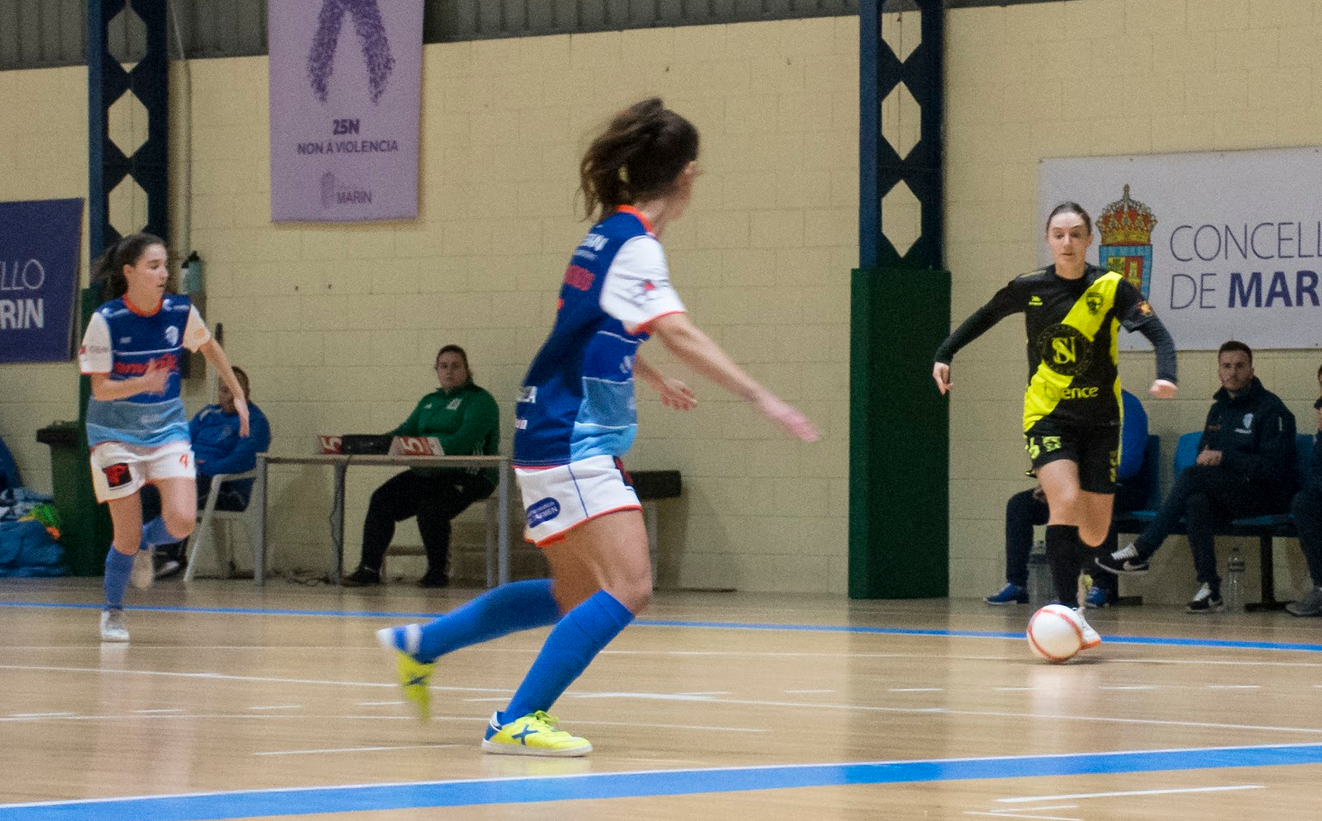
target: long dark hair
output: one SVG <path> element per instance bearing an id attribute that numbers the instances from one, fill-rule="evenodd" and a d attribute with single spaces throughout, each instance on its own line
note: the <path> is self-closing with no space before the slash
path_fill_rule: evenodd
<path id="1" fill-rule="evenodd" d="M 164 240 L 152 234 L 144 233 L 134 233 L 123 238 L 113 245 L 94 263 L 92 275 L 93 282 L 102 281 L 104 297 L 107 301 L 123 296 L 128 291 L 128 284 L 122 267 L 134 265 L 149 246 L 158 244 L 165 246 Z"/>
<path id="2" fill-rule="evenodd" d="M 660 98 L 649 98 L 633 105 L 615 115 L 604 132 L 594 140 L 583 157 L 580 167 L 581 189 L 584 195 L 586 215 L 590 218 L 607 215 L 622 205 L 631 204 L 666 192 L 686 166 L 698 157 L 699 136 L 695 127 L 686 119 L 665 107 Z"/>

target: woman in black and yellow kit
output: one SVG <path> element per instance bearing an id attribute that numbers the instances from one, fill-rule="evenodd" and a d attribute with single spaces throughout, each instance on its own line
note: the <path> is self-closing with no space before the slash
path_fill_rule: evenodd
<path id="1" fill-rule="evenodd" d="M 1047 496 L 1050 513 L 1046 533 L 1046 549 L 1058 600 L 1077 609 L 1079 570 L 1092 565 L 1090 551 L 1103 543 L 1110 527 L 1120 444 L 1121 390 L 1117 367 L 1117 333 L 1120 327 L 1142 333 L 1156 348 L 1157 377 L 1148 392 L 1155 397 L 1172 398 L 1176 392 L 1175 343 L 1140 293 L 1121 275 L 1086 263 L 1085 255 L 1092 239 L 1092 221 L 1080 204 L 1068 202 L 1055 207 L 1047 222 L 1046 238 L 1054 264 L 1014 279 L 940 344 L 932 374 L 943 395 L 951 389 L 950 363 L 955 353 L 1010 314 L 1025 313 L 1029 378 L 1025 393 L 1023 429 L 1033 468 Z M 1084 621 L 1084 648 L 1095 647 L 1102 639 Z"/>
<path id="2" fill-rule="evenodd" d="M 381 583 L 381 566 L 398 521 L 415 515 L 429 565 L 419 587 L 444 587 L 449 583 L 447 568 L 452 519 L 476 501 L 491 495 L 498 479 L 495 469 L 413 468 L 390 479 L 373 493 L 364 523 L 362 560 L 356 571 L 342 580 L 343 586 L 365 586 Z M 497 404 L 489 392 L 473 383 L 465 350 L 457 345 L 445 345 L 437 354 L 435 366 L 439 389 L 423 397 L 407 420 L 391 432 L 395 436 L 437 437 L 446 455 L 491 455 L 497 453 L 499 441 L 499 414 Z"/>

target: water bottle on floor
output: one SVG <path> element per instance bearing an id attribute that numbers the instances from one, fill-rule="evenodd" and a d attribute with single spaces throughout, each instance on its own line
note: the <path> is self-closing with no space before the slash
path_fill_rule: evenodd
<path id="1" fill-rule="evenodd" d="M 1045 543 L 1039 540 L 1035 543 L 1029 556 L 1028 567 L 1029 574 L 1028 581 L 1029 600 L 1035 606 L 1040 607 L 1052 601 L 1055 597 L 1048 560 L 1045 550 Z"/>
<path id="2" fill-rule="evenodd" d="M 1244 612 L 1244 585 L 1245 565 L 1239 547 L 1234 547 L 1228 562 L 1228 566 L 1224 599 L 1225 611 L 1230 612 Z"/>

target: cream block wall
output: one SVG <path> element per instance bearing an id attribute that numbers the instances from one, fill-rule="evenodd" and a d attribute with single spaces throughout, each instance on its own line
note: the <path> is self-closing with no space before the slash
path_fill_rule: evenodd
<path id="1" fill-rule="evenodd" d="M 1035 267 L 1041 234 L 1036 200 L 1038 161 L 1048 157 L 1168 153 L 1322 144 L 1322 121 L 1316 116 L 1322 56 L 1313 45 L 1322 35 L 1322 7 L 1312 0 L 1277 0 L 1249 3 L 1234 0 L 1073 0 L 1066 2 L 961 10 L 947 16 L 947 264 L 953 272 L 953 322 L 958 323 L 1012 276 Z M 1024 363 L 1022 322 L 1007 321 L 957 357 L 951 419 L 951 592 L 957 596 L 984 596 L 1003 583 L 1003 522 L 1005 497 L 1029 483 L 1017 478 L 1026 466 L 1018 431 Z M 1200 429 L 1217 382 L 1213 352 L 1191 352 L 1180 355 L 1180 398 L 1169 402 L 1145 401 L 1151 429 L 1169 450 L 1180 433 Z M 1322 358 L 1317 351 L 1271 351 L 1256 356 L 1257 373 L 1294 411 L 1301 433 L 1312 431 L 1317 367 Z M 1174 536 L 1160 552 L 1152 575 L 1123 586 L 1150 601 L 1184 603 L 1196 588 L 1186 540 Z M 1121 381 L 1141 398 L 1154 375 L 1151 353 L 1122 354 Z M 1294 541 L 1278 543 L 1278 586 L 1283 596 L 1307 579 Z M 1238 540 L 1249 557 L 1250 590 L 1257 590 L 1256 541 Z M 1171 469 L 1166 456 L 1162 477 L 1168 487 Z M 976 464 L 966 454 L 985 453 Z"/>
<path id="2" fill-rule="evenodd" d="M 506 452 L 517 386 L 552 322 L 561 273 L 587 226 L 575 214 L 578 159 L 593 133 L 614 111 L 644 96 L 659 95 L 701 129 L 703 171 L 692 210 L 664 236 L 675 284 L 696 321 L 773 390 L 803 408 L 823 429 L 823 441 L 810 447 L 785 440 L 751 410 L 694 377 L 700 408 L 680 417 L 640 389 L 640 434 L 627 464 L 636 469 L 679 468 L 685 479 L 685 498 L 662 507 L 663 583 L 685 586 L 820 592 L 845 590 L 846 551 L 848 283 L 857 248 L 857 23 L 851 18 L 637 31 L 425 46 L 424 54 L 420 217 L 417 221 L 362 226 L 270 224 L 266 58 L 193 61 L 192 239 L 206 264 L 209 323 L 224 322 L 227 351 L 253 376 L 255 398 L 272 419 L 276 451 L 306 451 L 316 433 L 386 429 L 397 424 L 435 383 L 430 364 L 438 346 L 455 341 L 468 349 L 477 380 L 501 402 Z M 277 472 L 271 494 L 277 561 L 287 566 L 324 567 L 330 479 L 322 470 L 289 468 Z M 387 473 L 351 472 L 347 523 L 350 559 L 357 556 L 366 498 Z M 687 378 L 654 342 L 646 355 Z M 411 524 L 397 538 L 418 543 Z"/>

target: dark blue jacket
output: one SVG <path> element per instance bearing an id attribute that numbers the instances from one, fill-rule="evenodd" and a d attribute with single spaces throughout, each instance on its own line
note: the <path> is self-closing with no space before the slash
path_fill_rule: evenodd
<path id="1" fill-rule="evenodd" d="M 1296 424 L 1294 416 L 1277 396 L 1264 388 L 1258 378 L 1254 377 L 1246 390 L 1233 397 L 1223 388 L 1216 392 L 1199 445 L 1199 451 L 1214 450 L 1222 452 L 1222 467 L 1245 478 L 1250 484 L 1279 498 L 1288 498 L 1297 489 L 1296 462 Z"/>
<path id="2" fill-rule="evenodd" d="M 253 470 L 256 465 L 256 454 L 269 450 L 271 439 L 269 423 L 259 407 L 250 402 L 248 406 L 250 435 L 244 438 L 239 435 L 240 421 L 238 415 L 225 413 L 218 404 L 208 405 L 195 415 L 188 426 L 198 473 L 212 476 L 222 474 L 240 473 Z M 223 489 L 240 493 L 245 499 L 250 495 L 253 479 L 227 482 Z"/>

